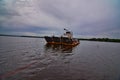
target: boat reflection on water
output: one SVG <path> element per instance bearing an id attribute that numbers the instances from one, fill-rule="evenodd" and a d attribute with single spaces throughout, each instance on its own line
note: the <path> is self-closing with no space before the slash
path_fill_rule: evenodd
<path id="1" fill-rule="evenodd" d="M 49 51 L 62 53 L 72 53 L 73 47 L 75 46 L 70 46 L 57 44 L 52 44 L 46 43 L 45 48 L 46 51 Z"/>

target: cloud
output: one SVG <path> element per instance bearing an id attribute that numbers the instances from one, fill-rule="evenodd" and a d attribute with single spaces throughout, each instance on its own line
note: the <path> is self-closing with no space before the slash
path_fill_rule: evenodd
<path id="1" fill-rule="evenodd" d="M 120 29 L 118 26 L 119 26 L 119 18 L 118 20 L 119 13 L 118 8 L 116 5 L 117 0 L 110 0 L 112 1 L 106 0 L 8 0 L 1 0 L 0 3 L 1 4 L 0 7 L 0 23 L 2 27 L 6 28 L 10 28 L 14 30 L 20 29 L 22 33 L 23 32 L 31 32 L 36 34 L 40 34 L 37 32 L 43 33 L 43 34 L 47 32 L 59 33 L 58 31 L 64 29 L 62 28 L 67 28 L 71 30 L 77 35 L 88 35 L 86 36 L 93 35 L 98 35 L 102 33 L 104 33 L 112 29 L 115 31 L 116 29 Z M 34 26 L 34 30 L 33 32 L 29 29 L 33 29 Z M 111 3 L 114 2 L 116 3 Z M 44 31 L 43 29 L 44 27 Z"/>

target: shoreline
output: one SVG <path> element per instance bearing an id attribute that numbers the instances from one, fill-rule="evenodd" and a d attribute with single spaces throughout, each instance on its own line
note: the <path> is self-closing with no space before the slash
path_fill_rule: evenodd
<path id="1" fill-rule="evenodd" d="M 88 38 L 90 39 L 82 38 L 77 38 L 80 40 L 89 41 L 93 41 L 106 42 L 115 42 L 120 43 L 120 39 L 116 39 L 108 38 Z M 0 34 L 0 36 L 4 36 L 13 37 L 20 37 L 33 38 L 44 38 L 44 36 L 33 36 L 21 35 L 10 35 L 4 34 Z"/>
<path id="2" fill-rule="evenodd" d="M 113 42 L 120 43 L 120 39 L 116 39 L 104 38 L 93 38 L 87 39 L 83 38 L 79 38 L 79 40 L 91 41 L 95 41 L 104 42 Z"/>

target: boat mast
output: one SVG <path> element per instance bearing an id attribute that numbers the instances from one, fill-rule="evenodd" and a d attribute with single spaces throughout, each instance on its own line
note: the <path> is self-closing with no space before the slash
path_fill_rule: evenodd
<path id="1" fill-rule="evenodd" d="M 64 28 L 64 31 L 65 29 L 66 33 L 64 33 L 64 35 L 71 39 L 72 37 L 73 39 L 73 33 L 70 31 Z"/>

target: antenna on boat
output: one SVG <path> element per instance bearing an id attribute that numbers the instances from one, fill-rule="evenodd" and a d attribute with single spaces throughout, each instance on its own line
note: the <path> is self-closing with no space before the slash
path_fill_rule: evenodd
<path id="1" fill-rule="evenodd" d="M 65 28 L 63 29 L 67 32 L 71 32 Z"/>

